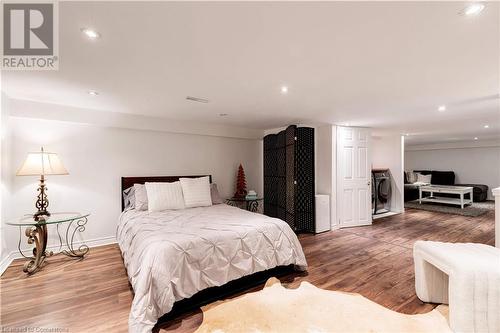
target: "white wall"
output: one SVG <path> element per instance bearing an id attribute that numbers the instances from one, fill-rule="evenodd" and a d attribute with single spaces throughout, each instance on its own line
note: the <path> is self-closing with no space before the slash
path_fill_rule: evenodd
<path id="1" fill-rule="evenodd" d="M 332 191 L 332 152 L 333 154 L 332 145 L 332 126 L 328 125 L 326 126 L 321 126 L 316 128 L 316 140 L 315 151 L 316 159 L 315 163 L 316 167 L 316 175 L 315 179 L 316 183 L 316 194 L 324 194 L 331 195 Z"/>
<path id="2" fill-rule="evenodd" d="M 332 229 L 336 229 L 339 227 L 336 216 L 337 211 L 336 206 L 337 201 L 336 198 L 336 132 L 336 126 L 328 125 L 317 127 L 316 156 L 316 194 L 326 194 L 330 196 L 330 225 Z"/>
<path id="3" fill-rule="evenodd" d="M 489 186 L 488 198 L 493 199 L 491 189 L 500 186 L 500 145 L 495 146 L 459 148 L 459 147 L 438 148 L 432 147 L 415 148 L 409 147 L 405 152 L 405 169 L 409 171 L 419 169 L 449 171 L 454 171 L 456 176 L 455 183 L 463 183 L 484 184 Z"/>
<path id="4" fill-rule="evenodd" d="M 222 124 L 210 123 L 202 123 L 194 121 L 179 120 L 117 112 L 105 112 L 96 110 L 73 107 L 62 105 L 15 99 L 9 99 L 9 112 L 11 116 L 27 118 L 31 118 L 82 123 L 100 126 L 114 127 L 130 129 L 153 130 L 174 133 L 195 134 L 200 135 L 230 137 L 236 138 L 261 139 L 265 135 L 263 130 L 239 127 Z"/>
<path id="5" fill-rule="evenodd" d="M 391 185 L 392 194 L 391 197 L 391 211 L 400 213 L 404 211 L 404 178 L 403 174 L 404 168 L 404 137 L 397 135 L 378 137 L 374 136 L 372 142 L 372 168 L 376 169 L 381 168 L 386 168 L 390 169 L 392 178 Z"/>
<path id="6" fill-rule="evenodd" d="M 21 164 L 26 156 L 27 152 L 39 150 L 42 144 L 47 151 L 58 153 L 70 174 L 66 176 L 49 176 L 46 180 L 50 202 L 49 211 L 87 211 L 91 213 L 85 237 L 91 243 L 107 242 L 114 240 L 120 207 L 120 177 L 125 176 L 211 174 L 223 197 L 230 197 L 234 192 L 238 163 L 244 164 L 248 187 L 262 193 L 263 189 L 262 168 L 262 141 L 257 139 L 245 139 L 144 130 L 125 129 L 51 120 L 11 117 L 9 125 L 11 148 L 11 156 L 6 156 L 10 162 L 10 171 L 5 180 L 13 183 L 8 194 L 11 207 L 7 214 L 2 214 L 2 221 L 23 214 L 33 212 L 38 179 L 34 177 L 15 177 L 15 171 Z M 16 250 L 19 232 L 18 228 L 2 225 L 2 232 L 7 241 L 6 248 L 10 251 Z M 55 241 L 53 236 L 49 243 Z M 5 195 L 2 191 L 2 202 Z"/>
<path id="7" fill-rule="evenodd" d="M 9 215 L 10 207 L 11 180 L 10 173 L 10 142 L 9 117 L 7 105 L 8 100 L 2 92 L 1 98 L 0 113 L 0 135 L 1 139 L 0 146 L 0 196 L 1 194 L 0 206 L 0 274 L 7 263 L 6 260 L 9 254 L 10 250 L 7 244 L 7 235 L 6 230 L 8 227 L 3 223 Z"/>

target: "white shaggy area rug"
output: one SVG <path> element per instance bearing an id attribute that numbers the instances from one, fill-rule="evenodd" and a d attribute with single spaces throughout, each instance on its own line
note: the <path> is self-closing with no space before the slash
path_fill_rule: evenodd
<path id="1" fill-rule="evenodd" d="M 320 289 L 307 282 L 302 282 L 298 289 L 288 289 L 282 286 L 277 278 L 272 278 L 267 281 L 265 288 L 260 291 L 246 294 L 237 298 L 213 303 L 202 308 L 203 312 L 203 322 L 196 332 L 200 333 L 210 332 L 214 333 L 245 332 L 306 332 L 310 333 L 331 332 L 354 332 L 358 333 L 367 332 L 373 333 L 378 332 L 452 332 L 447 321 L 447 307 L 443 306 L 428 313 L 416 315 L 408 315 L 395 312 L 373 302 L 358 294 L 347 293 Z"/>

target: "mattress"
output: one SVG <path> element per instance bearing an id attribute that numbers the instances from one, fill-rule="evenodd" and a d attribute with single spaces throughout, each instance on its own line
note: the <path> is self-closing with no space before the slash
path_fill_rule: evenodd
<path id="1" fill-rule="evenodd" d="M 135 293 L 129 318 L 129 332 L 150 332 L 160 317 L 170 311 L 175 301 L 191 297 L 199 291 L 210 287 L 222 285 L 232 280 L 277 266 L 294 265 L 301 270 L 306 270 L 307 264 L 301 246 L 295 234 L 284 221 L 223 204 L 211 206 L 159 212 L 152 212 L 131 210 L 123 212 L 120 216 L 117 232 L 117 238 L 123 257 L 128 276 Z"/>

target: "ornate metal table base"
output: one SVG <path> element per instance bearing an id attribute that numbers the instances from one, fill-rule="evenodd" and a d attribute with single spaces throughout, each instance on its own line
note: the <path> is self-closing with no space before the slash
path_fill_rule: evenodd
<path id="1" fill-rule="evenodd" d="M 18 249 L 22 256 L 29 260 L 23 265 L 23 271 L 30 275 L 34 273 L 42 267 L 46 258 L 53 255 L 53 251 L 46 251 L 48 233 L 47 232 L 47 224 L 41 223 L 36 225 L 27 227 L 24 234 L 28 237 L 27 243 L 36 245 L 33 249 L 33 256 L 31 257 L 24 255 L 20 247 L 21 239 L 19 240 Z M 77 248 L 74 247 L 74 238 L 76 233 L 85 231 L 85 225 L 87 224 L 87 220 L 86 216 L 81 218 L 69 221 L 65 234 L 65 242 L 67 249 L 59 252 L 69 257 L 81 259 L 89 252 L 89 246 L 82 244 Z M 59 223 L 56 226 L 60 242 L 59 251 L 63 246 L 63 241 L 59 231 Z"/>
<path id="2" fill-rule="evenodd" d="M 66 243 L 68 250 L 64 250 L 61 252 L 67 256 L 75 258 L 83 258 L 85 254 L 89 253 L 89 248 L 86 244 L 81 244 L 76 250 L 73 245 L 74 241 L 74 237 L 77 231 L 81 232 L 85 231 L 85 226 L 87 223 L 87 218 L 86 217 L 70 221 L 66 230 L 65 236 Z M 69 235 L 72 224 L 76 223 L 75 227 L 72 232 L 70 238 Z M 60 249 L 62 246 L 62 241 L 58 229 L 57 229 L 60 241 Z"/>
<path id="3" fill-rule="evenodd" d="M 42 225 L 31 226 L 25 229 L 25 234 L 28 238 L 28 244 L 35 244 L 35 247 L 33 249 L 33 257 L 26 257 L 22 252 L 19 245 L 19 252 L 25 257 L 29 259 L 23 266 L 23 271 L 29 274 L 36 272 L 40 268 L 41 268 L 44 262 L 46 257 L 52 255 L 52 252 L 46 253 L 47 233 L 47 226 L 44 224 L 40 224 Z"/>
<path id="4" fill-rule="evenodd" d="M 256 201 L 247 201 L 246 206 L 247 206 L 246 210 L 253 212 L 258 212 L 259 206 L 259 201 L 255 200 Z"/>
<path id="5" fill-rule="evenodd" d="M 227 199 L 226 202 L 228 205 L 244 209 L 251 212 L 259 212 L 259 201 L 261 201 L 264 199 L 240 199 L 230 198 L 232 199 Z"/>

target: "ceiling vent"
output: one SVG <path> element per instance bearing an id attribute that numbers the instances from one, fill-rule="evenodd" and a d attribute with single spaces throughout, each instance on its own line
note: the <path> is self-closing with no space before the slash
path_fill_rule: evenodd
<path id="1" fill-rule="evenodd" d="M 186 99 L 192 101 L 202 103 L 209 103 L 209 100 L 207 99 L 190 96 L 187 96 Z"/>

